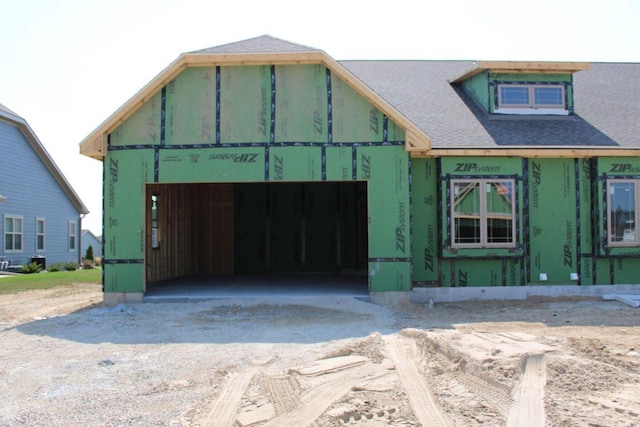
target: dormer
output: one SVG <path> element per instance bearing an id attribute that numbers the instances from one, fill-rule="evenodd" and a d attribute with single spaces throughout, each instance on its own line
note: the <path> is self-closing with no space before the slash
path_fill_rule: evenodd
<path id="1" fill-rule="evenodd" d="M 571 115 L 574 111 L 573 88 L 573 73 L 590 68 L 587 63 L 563 62 L 525 62 L 485 61 L 476 63 L 474 68 L 452 82 L 461 86 L 465 92 L 487 112 L 493 115 Z"/>

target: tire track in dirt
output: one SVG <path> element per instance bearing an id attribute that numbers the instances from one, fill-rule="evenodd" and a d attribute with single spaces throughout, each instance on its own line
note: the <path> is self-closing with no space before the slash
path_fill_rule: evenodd
<path id="1" fill-rule="evenodd" d="M 507 426 L 510 427 L 525 426 L 534 427 L 544 427 L 546 422 L 544 404 L 544 398 L 546 379 L 545 354 L 535 354 L 526 356 L 523 376 L 520 383 L 514 390 L 514 398 L 515 402 L 509 414 Z"/>
<path id="2" fill-rule="evenodd" d="M 261 427 L 297 427 L 310 425 L 319 417 L 324 413 L 331 404 L 342 397 L 361 381 L 373 374 L 380 368 L 376 365 L 367 362 L 367 364 L 351 369 L 347 372 L 338 376 L 303 393 L 300 399 L 301 404 L 293 410 L 278 416 L 266 423 Z M 275 400 L 280 400 L 279 396 Z"/>
<path id="3" fill-rule="evenodd" d="M 513 403 L 511 396 L 511 386 L 502 383 L 490 377 L 482 366 L 471 360 L 465 353 L 455 349 L 448 343 L 434 340 L 426 336 L 421 342 L 423 352 L 420 357 L 428 359 L 433 364 L 438 365 L 443 372 L 454 381 L 462 385 L 488 406 L 496 410 L 506 422 L 508 415 Z M 492 343 L 491 337 L 485 334 L 480 335 L 472 334 Z"/>
<path id="4" fill-rule="evenodd" d="M 265 391 L 265 394 L 273 405 L 277 415 L 281 415 L 293 410 L 301 404 L 300 399 L 298 395 L 299 391 L 299 387 L 296 382 L 294 377 L 287 375 L 288 376 L 272 377 L 265 377 L 263 381 L 263 387 Z"/>
<path id="5" fill-rule="evenodd" d="M 230 374 L 228 380 L 225 385 L 203 424 L 206 427 L 229 427 L 234 425 L 243 394 L 255 376 L 256 370 L 255 368 L 242 373 L 234 373 Z"/>
<path id="6" fill-rule="evenodd" d="M 418 422 L 426 427 L 433 426 L 438 426 L 449 427 L 454 425 L 446 414 L 439 408 L 434 399 L 430 386 L 416 365 L 416 354 L 413 341 L 396 335 L 384 337 L 385 344 L 391 359 L 395 365 L 403 387 L 405 388 L 408 396 L 410 405 Z"/>
<path id="7" fill-rule="evenodd" d="M 481 374 L 472 370 L 471 372 L 461 371 L 457 371 L 453 373 L 453 377 L 461 384 L 462 384 L 472 392 L 480 399 L 485 402 L 490 406 L 496 409 L 503 417 L 507 417 L 512 406 L 512 402 L 507 389 L 504 385 L 500 385 L 491 382 L 483 378 Z"/>

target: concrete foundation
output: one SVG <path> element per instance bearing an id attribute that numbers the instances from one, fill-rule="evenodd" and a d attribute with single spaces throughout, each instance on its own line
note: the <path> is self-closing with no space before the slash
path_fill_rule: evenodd
<path id="1" fill-rule="evenodd" d="M 108 306 L 113 306 L 117 305 L 121 303 L 127 304 L 142 303 L 144 294 L 140 292 L 141 293 L 131 292 L 121 292 L 123 293 L 115 292 L 105 292 L 103 295 L 103 303 Z"/>
<path id="2" fill-rule="evenodd" d="M 402 292 L 383 291 L 379 292 L 370 292 L 370 300 L 372 303 L 387 307 L 398 308 L 409 306 L 411 303 L 411 292 Z"/>
<path id="3" fill-rule="evenodd" d="M 450 302 L 470 300 L 523 300 L 531 296 L 561 297 L 566 296 L 589 297 L 601 297 L 606 294 L 640 294 L 640 285 L 595 285 L 591 286 L 557 285 L 555 286 L 524 286 L 502 287 L 472 287 L 440 288 L 414 288 L 411 293 L 410 299 L 412 303 L 427 303 L 431 297 L 434 302 Z"/>

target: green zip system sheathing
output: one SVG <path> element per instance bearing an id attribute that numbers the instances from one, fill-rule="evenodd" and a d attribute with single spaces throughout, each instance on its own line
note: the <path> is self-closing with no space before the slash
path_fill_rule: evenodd
<path id="1" fill-rule="evenodd" d="M 413 266 L 413 281 L 422 286 L 438 286 L 440 279 L 438 245 L 438 205 L 436 165 L 436 159 L 430 158 L 412 159 L 412 205 L 413 237 L 412 242 Z"/>
<path id="2" fill-rule="evenodd" d="M 630 181 L 640 179 L 640 161 L 636 158 L 563 159 L 541 158 L 532 159 L 489 157 L 451 157 L 438 159 L 413 159 L 412 164 L 412 281 L 414 286 L 449 286 L 454 287 L 477 286 L 566 285 L 624 284 L 633 283 L 636 279 L 633 274 L 640 266 L 640 254 L 635 246 L 609 245 L 606 234 L 611 225 L 607 224 L 608 208 L 607 182 L 613 179 Z M 457 247 L 452 244 L 451 211 L 451 180 L 473 181 L 480 178 L 490 180 L 515 180 L 515 201 L 516 243 L 511 247 Z M 462 199 L 457 209 L 465 211 L 464 204 L 469 202 Z M 498 206 L 497 201 L 492 199 L 492 205 Z"/>
<path id="3" fill-rule="evenodd" d="M 596 200 L 594 204 L 596 208 L 597 220 L 595 229 L 599 232 L 596 246 L 597 261 L 594 275 L 598 283 L 624 284 L 637 282 L 637 272 L 640 267 L 640 252 L 636 246 L 614 246 L 608 243 L 608 230 L 617 224 L 608 224 L 607 209 L 617 211 L 620 206 L 608 206 L 611 196 L 608 192 L 607 184 L 611 179 L 626 180 L 640 180 L 640 159 L 636 157 L 619 157 L 617 158 L 601 158 L 597 160 L 595 184 L 597 190 L 595 194 Z M 635 223 L 633 229 L 637 229 Z"/>
<path id="4" fill-rule="evenodd" d="M 569 284 L 571 273 L 578 273 L 577 234 L 577 220 L 576 213 L 577 199 L 575 161 L 571 159 L 538 159 L 529 161 L 530 180 L 529 185 L 530 227 L 529 234 L 530 244 L 531 278 L 532 282 L 546 281 L 540 278 L 542 274 L 547 276 L 546 284 Z"/>
<path id="5" fill-rule="evenodd" d="M 322 65 L 195 67 L 184 70 L 109 134 L 109 148 L 105 158 L 105 292 L 144 292 L 148 279 L 159 280 L 210 271 L 256 274 L 270 272 L 329 271 L 367 267 L 370 291 L 407 291 L 411 289 L 411 253 L 410 156 L 404 149 L 404 130 Z M 199 200 L 198 192 L 220 191 L 202 184 L 232 184 L 230 205 L 219 212 L 211 200 Z M 216 254 L 233 251 L 233 265 L 219 267 L 183 269 L 193 261 L 179 257 L 202 257 L 202 263 L 222 263 Z M 161 207 L 161 229 L 152 231 L 151 196 Z M 186 241 L 202 241 L 197 244 L 177 243 L 182 232 L 202 234 Z M 221 235 L 207 229 L 213 223 L 234 229 Z M 183 215 L 179 209 L 205 209 L 200 216 Z M 197 221 L 203 229 L 196 230 L 178 222 Z M 208 242 L 219 238 L 230 240 L 219 247 Z M 152 233 L 160 240 L 152 249 Z M 171 264 L 165 272 L 157 265 Z M 184 206 L 163 206 L 183 202 Z M 207 222 L 207 215 L 216 217 Z"/>

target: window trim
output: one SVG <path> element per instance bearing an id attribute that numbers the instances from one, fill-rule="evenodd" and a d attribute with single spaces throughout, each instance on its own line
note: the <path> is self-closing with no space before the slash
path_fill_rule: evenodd
<path id="1" fill-rule="evenodd" d="M 75 252 L 77 249 L 77 223 L 74 221 L 69 221 L 68 224 L 68 248 L 69 252 Z M 71 245 L 72 241 L 72 237 L 73 239 L 73 246 Z"/>
<path id="2" fill-rule="evenodd" d="M 36 217 L 35 234 L 35 246 L 36 252 L 45 252 L 46 248 L 46 223 L 45 218 L 41 217 Z M 38 233 L 38 223 L 42 221 L 42 233 Z M 38 247 L 38 240 L 39 236 L 42 236 L 42 248 Z"/>
<path id="3" fill-rule="evenodd" d="M 606 194 L 607 210 L 605 214 L 607 221 L 606 229 L 607 235 L 607 244 L 611 247 L 636 247 L 640 246 L 640 241 L 637 230 L 637 225 L 640 224 L 640 179 L 626 178 L 608 178 L 606 181 Z M 611 195 L 612 197 L 611 185 L 615 183 L 634 183 L 634 206 L 635 210 L 634 215 L 635 234 L 635 239 L 631 241 L 617 241 L 613 240 L 614 232 L 613 234 L 614 220 L 613 222 Z"/>
<path id="4" fill-rule="evenodd" d="M 4 227 L 3 234 L 4 238 L 3 249 L 4 253 L 24 253 L 24 217 L 20 215 L 5 214 L 3 219 Z M 13 236 L 14 235 L 20 235 L 20 241 L 21 245 L 20 249 L 7 249 L 6 245 L 8 240 L 7 237 L 9 233 Z M 14 229 L 15 227 L 15 220 L 20 220 L 21 224 L 21 228 L 19 233 L 14 231 L 13 232 L 8 232 L 6 227 L 7 219 L 11 219 L 14 223 Z M 12 246 L 15 246 L 15 241 L 12 237 Z"/>
<path id="5" fill-rule="evenodd" d="M 564 84 L 516 83 L 512 84 L 504 83 L 499 83 L 495 86 L 497 87 L 495 113 L 518 114 L 568 114 L 568 109 L 566 95 L 566 87 Z M 537 104 L 535 101 L 535 93 L 537 88 L 560 88 L 562 104 Z M 528 104 L 511 104 L 502 102 L 502 88 L 528 88 Z"/>
<path id="6" fill-rule="evenodd" d="M 513 178 L 452 178 L 450 181 L 450 205 L 448 214 L 450 221 L 450 240 L 451 248 L 457 249 L 468 248 L 516 248 L 518 239 L 516 219 L 517 207 L 517 199 L 516 180 Z M 488 242 L 488 224 L 487 201 L 486 197 L 480 197 L 480 213 L 479 217 L 480 223 L 480 243 L 459 243 L 455 241 L 456 231 L 455 198 L 455 185 L 461 183 L 478 183 L 481 189 L 492 183 L 501 183 L 507 182 L 511 184 L 512 189 L 511 200 L 511 228 L 512 238 L 510 242 L 504 242 L 494 243 Z"/>

